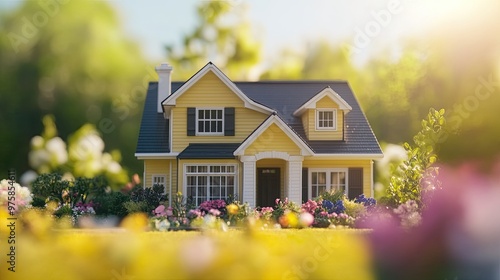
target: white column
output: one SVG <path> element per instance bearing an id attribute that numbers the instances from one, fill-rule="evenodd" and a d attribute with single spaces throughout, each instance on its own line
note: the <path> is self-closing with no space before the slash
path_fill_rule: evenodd
<path id="1" fill-rule="evenodd" d="M 243 194 L 242 201 L 243 203 L 248 202 L 251 208 L 256 208 L 256 161 L 255 157 L 242 157 L 241 160 L 243 163 Z"/>
<path id="2" fill-rule="evenodd" d="M 302 202 L 302 165 L 303 157 L 299 156 L 291 156 L 287 164 L 288 173 L 287 184 L 288 188 L 287 193 L 289 200 L 290 200 L 300 205 Z"/>

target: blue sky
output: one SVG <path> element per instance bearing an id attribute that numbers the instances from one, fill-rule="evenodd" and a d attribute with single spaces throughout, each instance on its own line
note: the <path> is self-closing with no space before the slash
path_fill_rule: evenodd
<path id="1" fill-rule="evenodd" d="M 357 51 L 353 56 L 356 62 L 362 62 L 377 52 L 388 50 L 396 54 L 403 42 L 414 37 L 424 37 L 426 33 L 450 18 L 461 19 L 472 13 L 477 2 L 466 0 L 338 0 L 251 0 L 222 0 L 235 8 L 245 7 L 256 36 L 261 41 L 264 48 L 264 59 L 271 59 L 285 48 L 303 52 L 308 42 L 324 40 L 337 44 L 350 41 Z M 98 1 L 107 1 L 116 8 L 122 20 L 125 29 L 129 35 L 139 41 L 147 57 L 155 62 L 164 60 L 165 55 L 164 48 L 166 44 L 179 44 L 183 34 L 189 33 L 196 23 L 196 7 L 202 0 L 94 0 Z M 0 8 L 12 7 L 21 2 L 20 0 L 0 0 Z M 490 0 L 480 0 L 485 3 Z"/>

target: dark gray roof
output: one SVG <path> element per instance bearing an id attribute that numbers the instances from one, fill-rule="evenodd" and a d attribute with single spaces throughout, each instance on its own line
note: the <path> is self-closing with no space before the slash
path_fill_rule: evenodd
<path id="1" fill-rule="evenodd" d="M 274 109 L 281 118 L 317 153 L 340 154 L 383 154 L 370 126 L 347 82 L 343 81 L 261 81 L 259 82 L 235 82 L 236 86 L 251 99 L 261 104 Z M 293 112 L 327 87 L 330 87 L 342 97 L 353 109 L 345 116 L 344 129 L 344 140 L 326 141 L 308 141 L 300 118 L 293 116 Z M 168 152 L 168 124 L 161 114 L 156 112 L 157 82 L 151 82 L 147 94 L 136 153 L 159 153 Z M 184 83 L 172 82 L 172 91 L 173 93 Z M 207 158 L 205 153 L 201 158 Z"/>
<path id="2" fill-rule="evenodd" d="M 178 158 L 183 159 L 200 159 L 204 158 L 209 159 L 235 159 L 234 151 L 239 147 L 241 143 L 192 143 L 178 155 Z"/>
<path id="3" fill-rule="evenodd" d="M 158 83 L 150 81 L 147 93 L 140 128 L 136 153 L 170 153 L 168 140 L 169 124 L 167 120 L 165 120 L 162 113 L 157 113 L 157 91 Z"/>

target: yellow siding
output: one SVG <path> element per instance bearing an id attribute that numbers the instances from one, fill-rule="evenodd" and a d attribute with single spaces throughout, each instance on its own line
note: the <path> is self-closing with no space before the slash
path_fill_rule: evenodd
<path id="1" fill-rule="evenodd" d="M 316 108 L 339 108 L 338 104 L 336 103 L 330 98 L 326 96 L 316 102 Z"/>
<path id="2" fill-rule="evenodd" d="M 238 196 L 241 200 L 243 182 L 242 181 L 243 178 L 242 173 L 243 169 L 239 160 L 233 159 L 186 159 L 184 160 L 179 160 L 179 168 L 177 174 L 178 178 L 176 191 L 180 191 L 184 193 L 183 187 L 184 173 L 184 165 L 189 164 L 211 164 L 215 165 L 220 164 L 224 165 L 225 164 L 232 164 L 236 165 L 237 171 Z"/>
<path id="3" fill-rule="evenodd" d="M 371 196 L 371 184 L 372 180 L 371 176 L 372 172 L 371 171 L 371 160 L 323 160 L 305 159 L 303 163 L 303 168 L 342 168 L 359 167 L 363 168 L 363 193 L 367 196 Z"/>
<path id="4" fill-rule="evenodd" d="M 245 151 L 245 155 L 253 155 L 260 152 L 270 151 L 274 151 L 287 152 L 291 155 L 300 155 L 301 150 L 277 125 L 273 123 L 273 124 L 266 129 Z"/>
<path id="5" fill-rule="evenodd" d="M 173 109 L 172 152 L 180 152 L 186 148 L 189 143 L 208 143 L 212 142 L 223 143 L 236 143 L 241 142 L 259 125 L 263 122 L 268 115 L 245 108 L 242 100 L 233 92 L 216 76 L 211 72 L 209 72 L 203 77 L 187 91 L 177 99 L 176 105 Z M 211 108 L 235 107 L 235 136 L 186 136 L 187 122 L 187 107 Z"/>
<path id="6" fill-rule="evenodd" d="M 307 110 L 306 112 L 302 114 L 301 118 L 302 120 L 302 124 L 304 128 L 306 136 L 309 140 L 309 132 L 310 128 L 309 121 L 309 111 L 311 110 Z"/>
<path id="7" fill-rule="evenodd" d="M 282 197 L 280 198 L 284 198 L 285 194 L 285 185 L 286 167 L 286 161 L 279 159 L 263 159 L 256 162 L 256 168 L 271 168 L 273 167 L 280 168 L 280 192 Z"/>

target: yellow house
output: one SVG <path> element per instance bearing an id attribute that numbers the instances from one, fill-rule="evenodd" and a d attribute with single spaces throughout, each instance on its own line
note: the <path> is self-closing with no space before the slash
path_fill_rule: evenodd
<path id="1" fill-rule="evenodd" d="M 253 206 L 273 206 L 275 199 L 288 197 L 292 201 L 300 203 L 332 189 L 342 189 L 351 199 L 361 194 L 373 197 L 373 160 L 384 156 L 368 122 L 347 82 L 343 81 L 281 81 L 233 82 L 212 63 L 208 63 L 186 82 L 171 82 L 172 66 L 163 63 L 156 68 L 160 81 L 149 83 L 135 156 L 144 162 L 144 185 L 162 184 L 169 195 L 181 192 L 198 205 L 205 200 L 224 199 L 232 196 Z"/>

